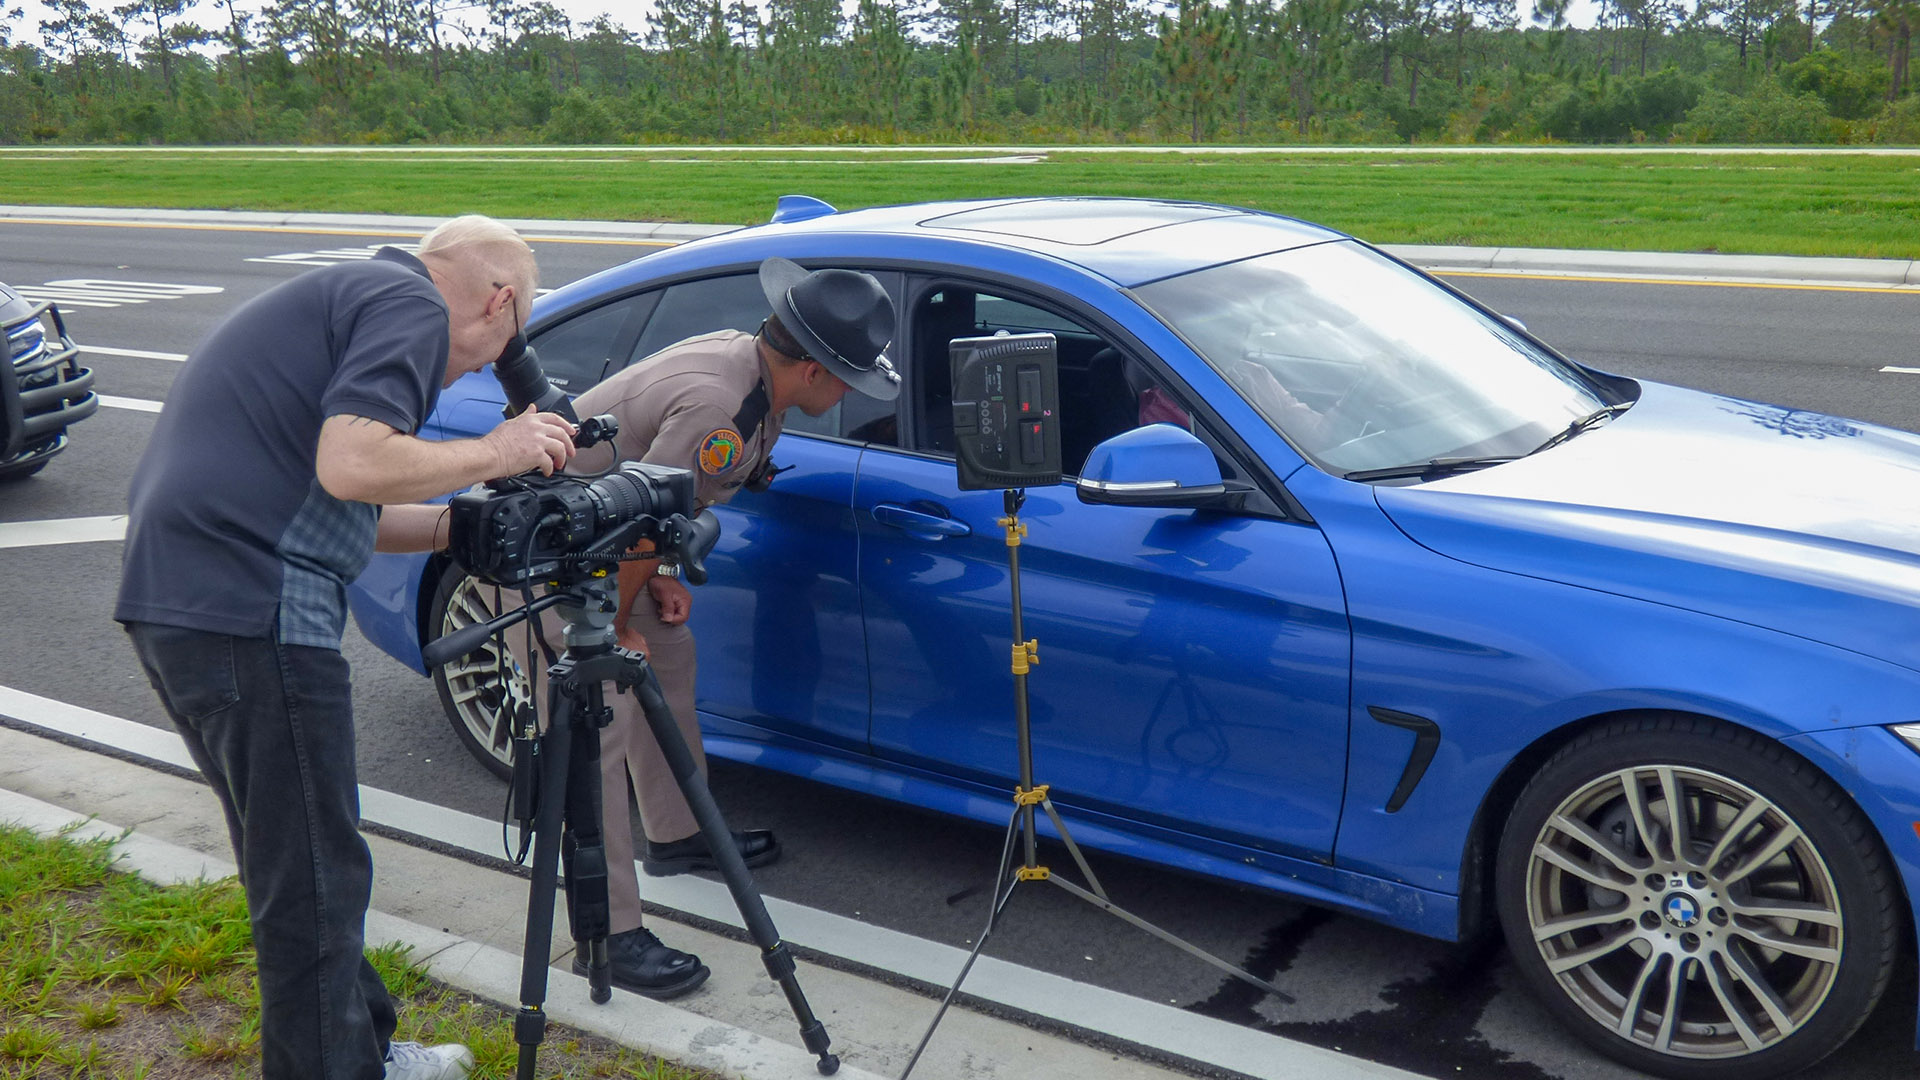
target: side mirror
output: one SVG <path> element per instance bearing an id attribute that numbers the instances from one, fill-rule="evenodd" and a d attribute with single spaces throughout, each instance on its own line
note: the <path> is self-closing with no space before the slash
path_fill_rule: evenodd
<path id="1" fill-rule="evenodd" d="M 1187 430 L 1165 422 L 1133 429 L 1101 442 L 1090 452 L 1076 485 L 1078 498 L 1084 503 L 1129 506 L 1230 510 L 1241 508 L 1247 490 L 1224 483 L 1214 453 Z"/>

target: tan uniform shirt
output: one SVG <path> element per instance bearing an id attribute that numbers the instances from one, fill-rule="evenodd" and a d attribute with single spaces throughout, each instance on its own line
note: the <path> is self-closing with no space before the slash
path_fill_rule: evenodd
<path id="1" fill-rule="evenodd" d="M 569 472 L 598 472 L 626 459 L 688 469 L 694 473 L 700 506 L 727 502 L 767 458 L 781 431 L 782 417 L 770 411 L 749 431 L 736 430 L 735 420 L 747 398 L 767 375 L 751 334 L 728 330 L 683 340 L 633 364 L 581 394 L 573 403 L 579 417 L 611 413 L 620 427 L 609 451 L 606 443 L 578 453 Z"/>

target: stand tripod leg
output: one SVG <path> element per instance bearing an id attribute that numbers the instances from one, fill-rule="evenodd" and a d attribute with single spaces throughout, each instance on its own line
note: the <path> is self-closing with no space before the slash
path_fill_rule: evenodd
<path id="1" fill-rule="evenodd" d="M 1046 879 L 1073 895 L 1099 908 L 1217 968 L 1258 988 L 1286 1004 L 1294 1004 L 1296 999 L 1254 975 L 1117 906 L 1103 896 L 1098 896 L 1058 876 Z"/>
<path id="2" fill-rule="evenodd" d="M 792 954 L 777 932 L 724 820 L 694 762 L 651 667 L 644 667 L 644 675 L 631 686 L 665 759 L 689 805 L 753 941 L 761 947 L 763 963 L 770 977 L 780 985 L 800 1026 L 800 1034 L 807 1051 L 818 1055 L 817 1068 L 822 1075 L 831 1075 L 839 1069 L 839 1057 L 829 1052 L 830 1039 L 823 1025 L 813 1013 L 797 981 Z"/>
<path id="3" fill-rule="evenodd" d="M 949 989 L 902 1072 L 900 1080 L 906 1080 L 917 1063 L 992 933 L 1003 910 L 1021 879 L 1013 871 L 1012 859 L 1015 831 L 1022 819 L 1021 808 L 1016 808 L 1008 826 L 994 886 L 994 894 L 987 923 Z"/>
<path id="4" fill-rule="evenodd" d="M 561 850 L 572 938 L 587 964 L 591 1001 L 604 1005 L 611 997 L 611 967 L 607 944 L 610 922 L 607 862 L 603 838 L 600 766 L 600 745 L 597 726 L 587 726 L 570 743 Z M 585 685 L 586 707 L 575 716 L 601 717 L 603 700 L 600 683 Z"/>
<path id="5" fill-rule="evenodd" d="M 1093 870 L 1065 825 L 1050 799 L 1043 799 L 1041 805 L 1057 830 L 1058 835 L 1093 893 L 1102 900 L 1106 900 L 1106 894 Z"/>
<path id="6" fill-rule="evenodd" d="M 529 896 L 520 995 L 522 1004 L 514 1020 L 514 1038 L 518 1047 L 517 1080 L 534 1080 L 538 1045 L 545 1039 L 546 1015 L 543 1008 L 546 992 L 560 842 L 566 801 L 559 796 L 567 780 L 572 746 L 572 705 L 556 692 L 550 706 L 548 730 L 537 739 L 540 799 L 534 822 L 534 853 Z"/>

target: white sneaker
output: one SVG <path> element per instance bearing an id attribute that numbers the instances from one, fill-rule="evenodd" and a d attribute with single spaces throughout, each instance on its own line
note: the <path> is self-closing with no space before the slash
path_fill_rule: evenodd
<path id="1" fill-rule="evenodd" d="M 457 1044 L 446 1044 L 429 1047 L 417 1042 L 391 1042 L 385 1068 L 385 1080 L 464 1080 L 476 1060 L 467 1047 Z"/>

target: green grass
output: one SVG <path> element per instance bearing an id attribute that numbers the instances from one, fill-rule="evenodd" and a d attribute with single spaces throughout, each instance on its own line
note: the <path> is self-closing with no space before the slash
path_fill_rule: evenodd
<path id="1" fill-rule="evenodd" d="M 1606 152 L 1540 155 L 1474 154 L 1053 154 L 1040 164 L 967 164 L 930 160 L 924 151 L 892 155 L 797 151 L 702 153 L 662 148 L 534 151 L 479 148 L 458 153 L 230 152 L 74 152 L 22 147 L 0 153 L 10 203 L 450 215 L 469 211 L 516 217 L 739 223 L 763 222 L 781 194 L 808 193 L 844 208 L 936 199 L 1066 194 L 1154 196 L 1230 203 L 1296 215 L 1381 243 L 1403 243 L 1920 258 L 1920 158 L 1910 156 L 1713 154 Z"/>
<path id="2" fill-rule="evenodd" d="M 25 830 L 0 825 L 0 1080 L 77 1077 L 137 1080 L 155 1071 L 192 1080 L 259 1074 L 258 992 L 243 895 L 233 880 L 162 888 L 112 870 L 108 844 L 41 837 Z M 405 949 L 391 944 L 368 953 L 396 999 L 402 1025 L 397 1038 L 467 1044 L 476 1055 L 475 1079 L 512 1076 L 518 1055 L 507 1010 L 438 985 L 411 963 Z M 708 1076 L 554 1025 L 540 1051 L 541 1077 L 643 1077 L 649 1080 L 705 1080 Z"/>

